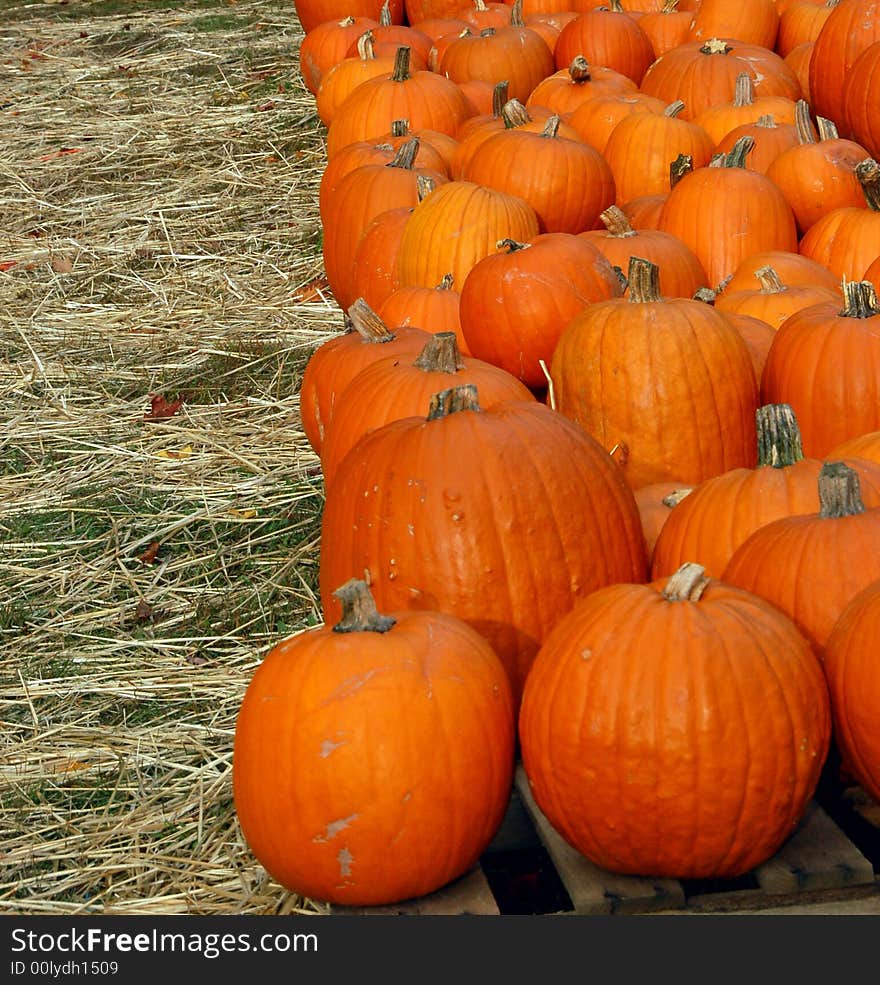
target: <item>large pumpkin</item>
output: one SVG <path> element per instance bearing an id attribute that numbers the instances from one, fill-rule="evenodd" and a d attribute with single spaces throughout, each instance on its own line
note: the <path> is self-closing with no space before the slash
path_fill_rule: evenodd
<path id="1" fill-rule="evenodd" d="M 514 718 L 511 694 L 502 666 L 486 642 L 462 621 L 440 613 L 402 611 L 380 616 L 365 583 L 351 580 L 336 591 L 343 613 L 337 625 L 315 628 L 280 642 L 266 655 L 247 688 L 237 719 L 233 756 L 233 799 L 244 837 L 255 856 L 283 887 L 312 899 L 352 905 L 388 904 L 430 893 L 471 869 L 496 832 L 508 802 L 513 768 Z"/>
<path id="2" fill-rule="evenodd" d="M 745 591 L 705 578 L 699 566 L 688 564 L 667 581 L 646 585 L 614 585 L 597 591 L 561 619 L 540 650 L 526 685 L 518 723 L 523 763 L 536 801 L 558 832 L 581 853 L 606 870 L 645 876 L 681 878 L 734 877 L 767 860 L 793 831 L 815 789 L 830 742 L 829 698 L 820 663 L 792 622 L 771 605 Z"/>
<path id="3" fill-rule="evenodd" d="M 485 636 L 506 665 L 517 701 L 535 653 L 552 626 L 576 601 L 596 588 L 620 580 L 643 580 L 647 565 L 637 506 L 619 468 L 598 444 L 574 424 L 537 401 L 510 401 L 482 411 L 474 387 L 464 385 L 434 396 L 428 416 L 399 420 L 365 435 L 341 462 L 327 494 L 321 534 L 320 589 L 326 619 L 335 619 L 339 606 L 332 593 L 344 573 L 366 574 L 379 605 L 387 609 L 434 609 L 458 615 Z"/>

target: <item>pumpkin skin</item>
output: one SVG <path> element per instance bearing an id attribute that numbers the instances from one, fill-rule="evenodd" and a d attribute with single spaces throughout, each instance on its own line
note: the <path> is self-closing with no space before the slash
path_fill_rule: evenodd
<path id="1" fill-rule="evenodd" d="M 435 396 L 430 419 L 408 417 L 366 434 L 344 458 L 328 491 L 322 524 L 319 582 L 326 618 L 334 619 L 339 608 L 331 593 L 341 571 L 367 572 L 377 603 L 388 610 L 429 608 L 458 615 L 488 639 L 510 676 L 516 704 L 536 651 L 555 622 L 579 599 L 602 585 L 620 580 L 644 580 L 647 562 L 637 507 L 617 464 L 577 426 L 538 401 L 500 403 L 490 410 L 475 410 L 475 388 L 460 387 Z"/>
<path id="2" fill-rule="evenodd" d="M 234 803 L 245 839 L 254 855 L 284 888 L 312 899 L 347 905 L 387 904 L 428 894 L 471 869 L 501 823 L 511 789 L 514 746 L 514 715 L 510 690 L 501 663 L 482 638 L 458 619 L 441 613 L 400 611 L 391 614 L 392 625 L 384 631 L 361 628 L 373 624 L 361 618 L 345 633 L 325 625 L 282 641 L 266 655 L 247 688 L 237 719 L 233 756 Z"/>
<path id="3" fill-rule="evenodd" d="M 840 289 L 840 279 L 817 262 L 792 251 L 769 250 L 751 254 L 742 261 L 724 284 L 724 293 L 754 288 L 756 272 L 762 267 L 771 266 L 788 286 L 823 286 L 833 289 Z"/>
<path id="4" fill-rule="evenodd" d="M 518 724 L 523 763 L 535 799 L 555 829 L 576 849 L 605 870 L 636 875 L 681 878 L 734 877 L 770 858 L 794 829 L 814 791 L 829 747 L 831 726 L 828 693 L 820 665 L 808 643 L 784 615 L 754 595 L 712 580 L 698 598 L 664 598 L 665 581 L 648 585 L 616 585 L 598 590 L 561 619 L 539 652 L 526 685 Z"/>
<path id="5" fill-rule="evenodd" d="M 880 508 L 865 509 L 859 490 L 859 480 L 855 471 L 841 462 L 824 464 L 819 477 L 820 512 L 781 518 L 759 528 L 736 549 L 722 575 L 723 580 L 759 595 L 786 613 L 813 644 L 820 655 L 837 620 L 852 598 L 880 577 Z"/>
<path id="6" fill-rule="evenodd" d="M 384 301 L 377 311 L 384 322 L 395 327 L 412 325 L 433 333 L 442 332 L 454 332 L 462 355 L 471 355 L 462 331 L 460 315 L 460 293 L 454 289 L 452 275 L 446 275 L 435 288 L 415 287 L 397 287 Z"/>
<path id="7" fill-rule="evenodd" d="M 629 116 L 644 113 L 662 114 L 667 106 L 660 100 L 637 92 L 616 93 L 593 97 L 568 114 L 567 124 L 578 133 L 582 140 L 603 153 L 611 134 L 618 123 Z"/>
<path id="8" fill-rule="evenodd" d="M 621 73 L 638 86 L 655 57 L 651 41 L 635 20 L 622 11 L 599 8 L 585 11 L 565 25 L 558 37 L 554 52 L 557 70 L 567 68 L 576 56 L 583 55 L 588 62 L 609 68 Z"/>
<path id="9" fill-rule="evenodd" d="M 347 16 L 339 20 L 324 22 L 305 35 L 300 45 L 299 57 L 300 69 L 305 86 L 313 95 L 317 93 L 322 77 L 346 55 L 348 47 L 370 29 L 378 26 L 378 21 L 371 18 Z"/>
<path id="10" fill-rule="evenodd" d="M 572 114 L 581 106 L 601 95 L 637 94 L 637 85 L 626 76 L 602 65 L 591 66 L 582 55 L 577 55 L 567 68 L 561 69 L 546 77 L 533 89 L 526 102 L 527 109 L 542 107 L 567 119 Z"/>
<path id="11" fill-rule="evenodd" d="M 638 506 L 649 559 L 652 559 L 657 539 L 671 512 L 690 492 L 694 488 L 678 482 L 663 482 L 644 486 L 633 492 Z"/>
<path id="12" fill-rule="evenodd" d="M 702 0 L 695 14 L 688 32 L 688 40 L 702 42 L 714 38 L 734 38 L 744 43 L 774 50 L 780 22 L 780 17 L 774 0 L 746 0 L 733 4 L 726 0 Z"/>
<path id="13" fill-rule="evenodd" d="M 877 94 L 880 90 L 880 38 L 874 43 L 864 50 L 855 61 L 847 78 L 844 93 L 845 121 L 847 130 L 851 133 L 854 139 L 865 146 L 874 158 L 880 157 L 880 113 L 877 106 Z"/>
<path id="14" fill-rule="evenodd" d="M 671 479 L 692 485 L 733 467 L 753 467 L 756 460 L 755 423 L 757 392 L 752 363 L 744 341 L 723 315 L 708 305 L 689 299 L 661 298 L 656 286 L 656 266 L 646 265 L 653 282 L 644 283 L 644 261 L 632 259 L 628 298 L 594 303 L 569 323 L 558 342 L 550 368 L 558 411 L 575 420 L 607 449 L 626 447 L 624 474 L 632 488 Z"/>
<path id="15" fill-rule="evenodd" d="M 304 32 L 309 32 L 324 22 L 341 19 L 347 16 L 367 17 L 378 21 L 386 0 L 295 0 L 294 7 L 301 26 Z M 404 14 L 404 8 L 402 0 L 390 0 L 389 11 L 392 22 L 401 24 Z"/>
<path id="16" fill-rule="evenodd" d="M 842 304 L 843 298 L 839 287 L 832 288 L 819 285 L 786 285 L 772 266 L 766 266 L 754 271 L 757 282 L 752 289 L 732 291 L 726 288 L 715 300 L 715 309 L 730 313 L 740 313 L 761 319 L 777 330 L 787 318 L 799 311 L 816 304 L 825 303 Z"/>
<path id="17" fill-rule="evenodd" d="M 880 802 L 880 675 L 877 664 L 877 641 L 880 636 L 880 581 L 873 583 L 853 598 L 841 614 L 828 640 L 824 654 L 824 668 L 830 693 L 835 741 L 847 768 L 875 801 Z"/>
<path id="18" fill-rule="evenodd" d="M 845 287 L 846 304 L 841 312 L 840 302 L 827 302 L 806 308 L 792 315 L 780 326 L 770 348 L 761 381 L 761 393 L 764 403 L 789 403 L 798 417 L 805 455 L 824 458 L 832 448 L 846 440 L 880 428 L 880 307 L 869 282 L 848 282 Z"/>
<path id="19" fill-rule="evenodd" d="M 484 258 L 471 270 L 462 288 L 460 310 L 463 332 L 472 354 L 506 370 L 530 387 L 539 388 L 547 383 L 539 361 L 549 364 L 560 335 L 572 318 L 593 302 L 621 296 L 620 283 L 610 263 L 582 237 L 564 233 L 544 233 L 525 243 L 501 241 L 498 251 Z"/>

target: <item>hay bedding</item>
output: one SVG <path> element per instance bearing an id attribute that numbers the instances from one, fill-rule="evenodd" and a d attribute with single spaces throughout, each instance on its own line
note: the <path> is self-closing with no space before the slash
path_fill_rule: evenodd
<path id="1" fill-rule="evenodd" d="M 321 620 L 315 589 L 322 487 L 318 464 L 300 429 L 297 388 L 308 353 L 342 325 L 341 314 L 322 286 L 317 187 L 324 161 L 323 131 L 298 74 L 299 28 L 291 2 L 21 3 L 0 0 L 0 667 L 0 911 L 25 913 L 242 913 L 323 912 L 326 907 L 285 893 L 249 855 L 237 826 L 231 802 L 231 752 L 235 718 L 244 689 L 265 650 L 282 636 Z M 171 417 L 151 397 L 184 401 Z"/>

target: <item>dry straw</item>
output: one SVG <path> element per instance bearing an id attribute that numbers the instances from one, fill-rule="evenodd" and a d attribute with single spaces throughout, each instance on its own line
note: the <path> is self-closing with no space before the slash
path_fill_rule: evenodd
<path id="1" fill-rule="evenodd" d="M 324 132 L 298 74 L 299 29 L 291 2 L 215 3 L 161 9 L 130 3 L 28 4 L 6 10 L 0 32 L 0 811 L 0 911 L 12 913 L 320 913 L 327 908 L 284 892 L 249 854 L 237 826 L 231 800 L 231 754 L 236 712 L 252 672 L 272 642 L 321 619 L 314 588 L 323 490 L 318 464 L 301 431 L 297 392 L 303 364 L 314 346 L 341 327 L 341 314 L 318 280 L 322 274 L 316 187 L 324 164 Z M 184 401 L 174 415 L 148 421 L 153 395 Z"/>

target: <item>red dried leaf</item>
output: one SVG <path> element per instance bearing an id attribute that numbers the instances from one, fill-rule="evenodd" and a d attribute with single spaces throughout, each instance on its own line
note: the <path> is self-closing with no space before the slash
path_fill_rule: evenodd
<path id="1" fill-rule="evenodd" d="M 0 271 L 5 271 L 10 269 L 16 265 L 18 261 L 0 261 Z"/>
<path id="2" fill-rule="evenodd" d="M 144 421 L 156 421 L 169 418 L 175 415 L 184 403 L 184 398 L 180 397 L 171 401 L 167 401 L 163 396 L 155 394 L 150 394 L 151 406 L 150 411 L 144 414 Z"/>
<path id="3" fill-rule="evenodd" d="M 326 299 L 322 292 L 329 287 L 329 283 L 324 276 L 318 276 L 298 289 L 293 296 L 294 301 L 302 302 L 323 301 Z"/>
<path id="4" fill-rule="evenodd" d="M 159 541 L 152 541 L 145 552 L 140 556 L 139 560 L 145 564 L 153 564 L 156 560 L 160 545 Z"/>

